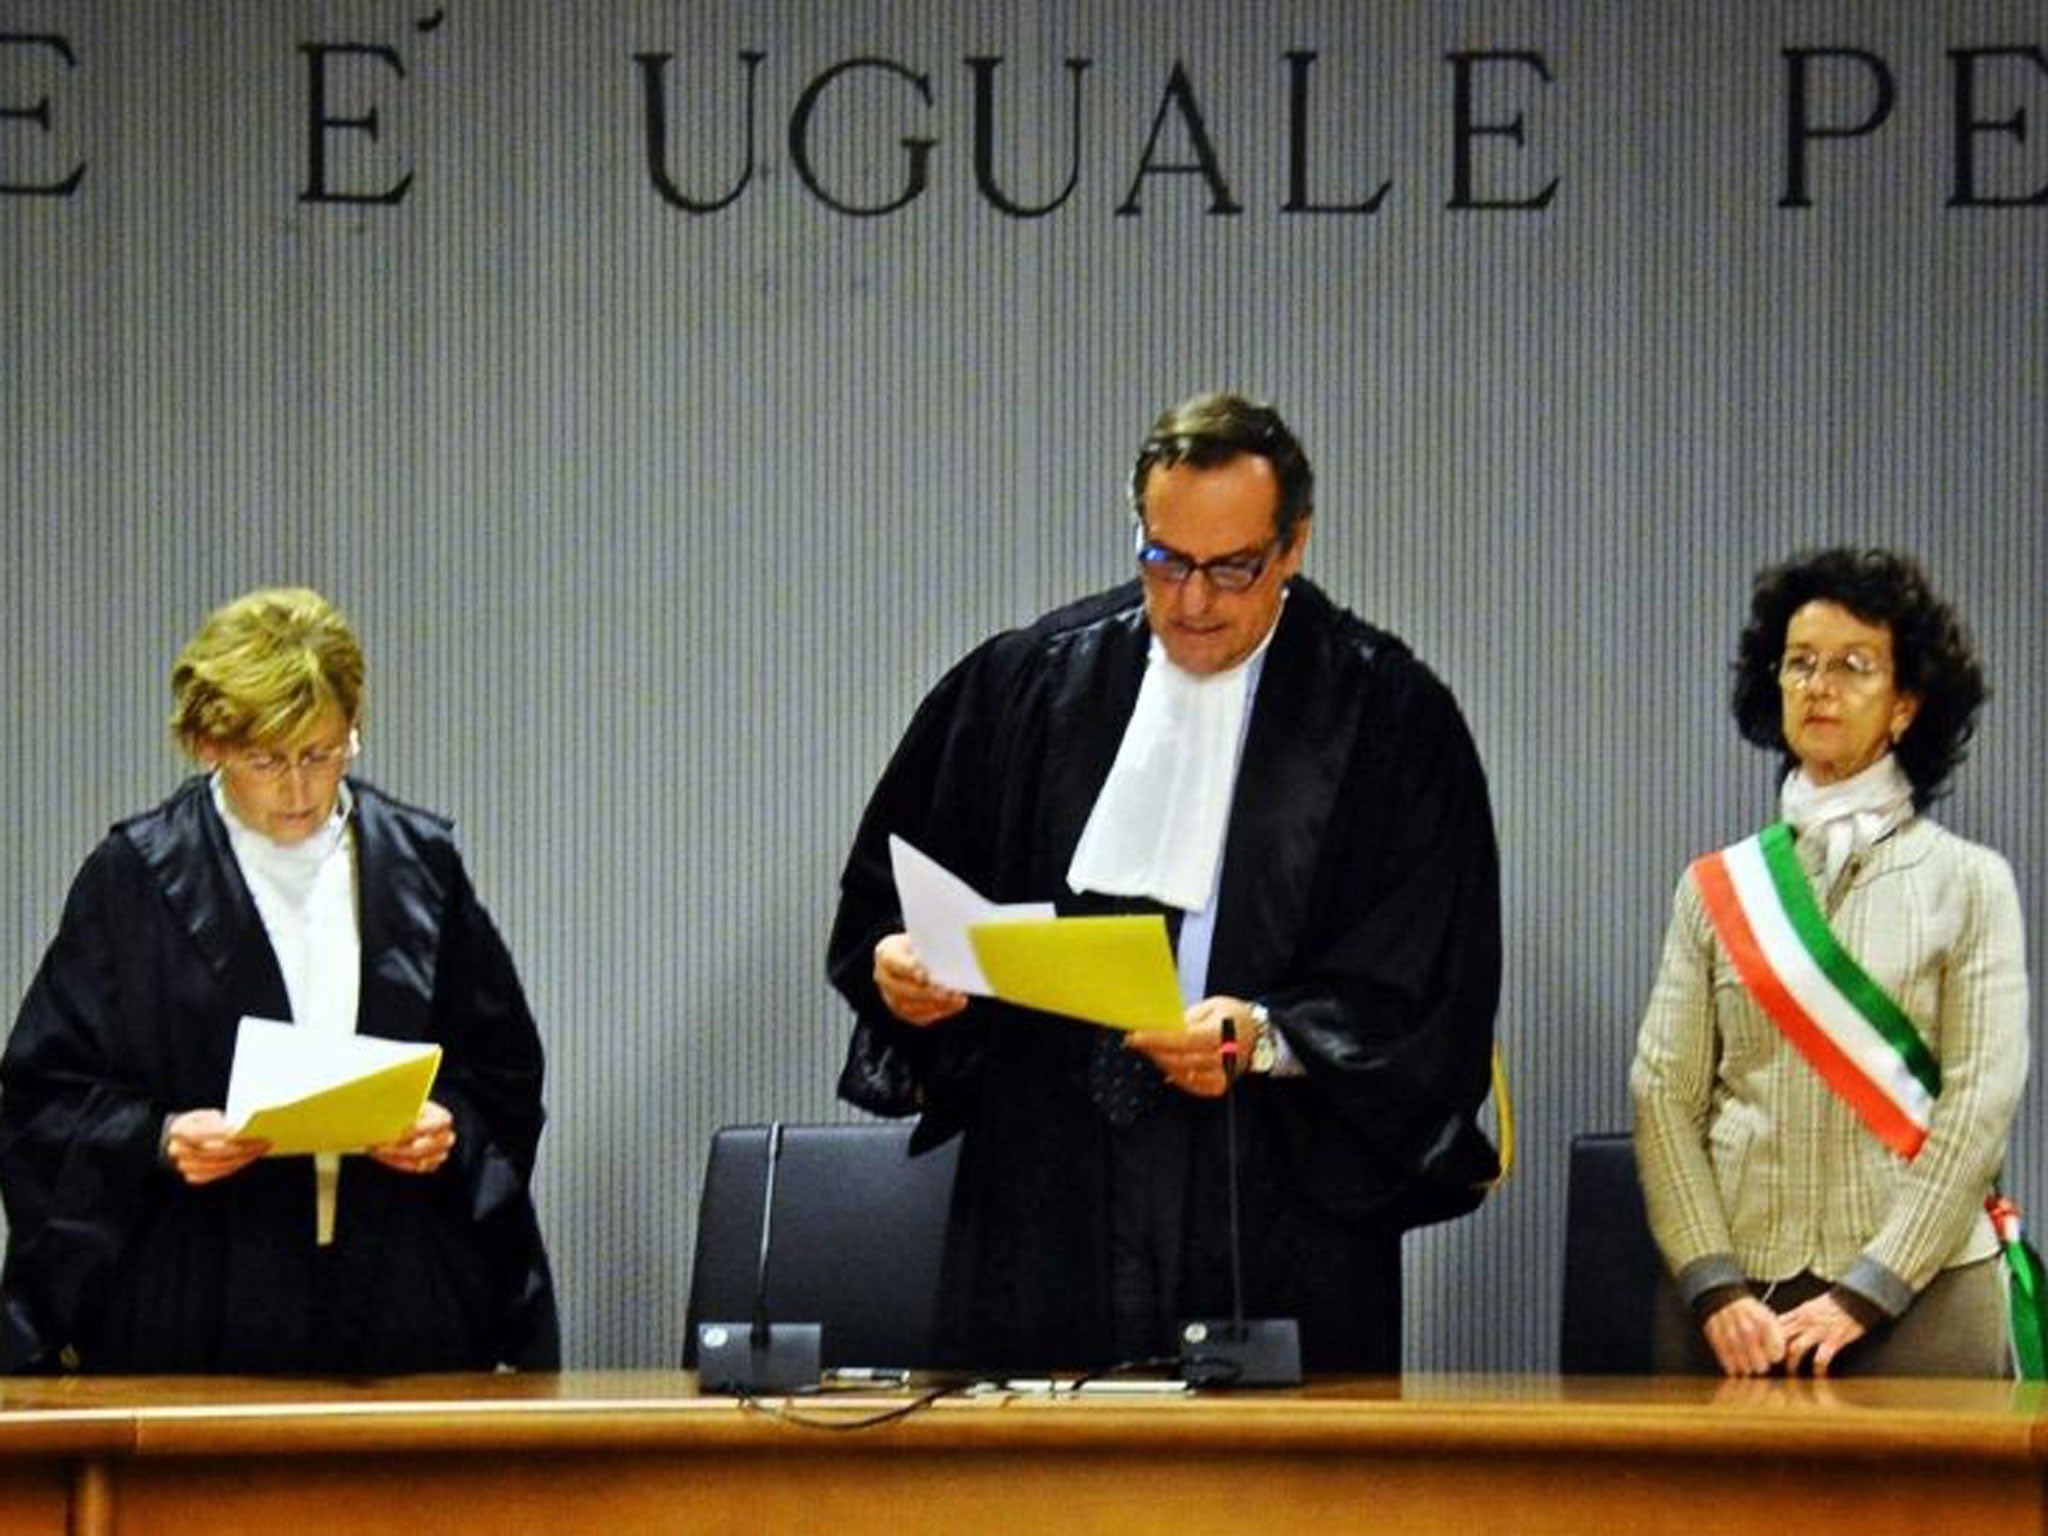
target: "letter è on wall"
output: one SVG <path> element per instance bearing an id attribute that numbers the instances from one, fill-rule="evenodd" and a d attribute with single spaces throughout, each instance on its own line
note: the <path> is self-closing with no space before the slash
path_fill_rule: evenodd
<path id="1" fill-rule="evenodd" d="M 971 127 L 964 169 L 975 196 L 998 216 L 1042 219 L 1093 193 L 1122 217 L 1139 217 L 1159 182 L 1191 189 L 1171 205 L 1229 218 L 1256 204 L 1290 215 L 1373 215 L 1397 189 L 1368 151 L 1330 153 L 1325 111 L 1371 87 L 1310 48 L 1277 53 L 1253 109 L 1274 115 L 1284 167 L 1217 134 L 1210 109 L 1226 86 L 1180 58 L 1155 66 L 1158 89 L 1124 105 L 1129 142 L 1088 142 L 1093 91 L 1106 91 L 1090 57 L 1067 56 L 1055 69 L 1019 70 L 998 55 L 970 55 L 944 75 L 880 54 L 841 58 L 772 93 L 762 84 L 769 53 L 750 47 L 728 58 L 694 60 L 696 92 L 677 87 L 674 51 L 636 51 L 619 63 L 636 75 L 641 154 L 651 190 L 666 206 L 695 217 L 719 214 L 756 190 L 757 173 L 784 156 L 798 194 L 845 218 L 879 218 L 911 208 L 961 156 L 946 154 L 937 123 L 963 97 Z M 1573 70 L 1541 47 L 1454 50 L 1428 62 L 1442 83 L 1430 192 L 1449 212 L 1535 214 L 1551 209 L 1566 179 L 1558 164 L 1558 117 L 1572 105 Z M 418 36 L 396 39 L 303 41 L 278 67 L 296 70 L 303 90 L 300 203 L 395 207 L 426 193 L 409 161 L 422 83 L 407 63 Z M 2048 208 L 2048 152 L 2028 129 L 2048 107 L 2048 50 L 2035 43 L 1948 47 L 1944 79 L 1910 75 L 1940 97 L 1950 148 L 1944 206 L 1971 209 Z M 1726 66 L 1778 72 L 1779 120 L 1757 125 L 1758 152 L 1778 157 L 1779 209 L 1810 209 L 1830 161 L 1882 152 L 1902 89 L 1894 62 L 1864 47 L 1821 43 L 1774 48 L 1761 40 L 1756 57 Z M 0 200 L 75 198 L 92 183 L 91 150 L 66 123 L 67 104 L 94 87 L 91 62 L 63 32 L 0 31 Z M 627 155 L 630 123 L 585 123 L 590 133 L 615 135 Z M 355 148 L 353 179 L 336 171 L 334 149 Z M 439 32 L 443 11 L 416 21 L 413 34 Z M 1022 121 L 1029 136 L 1004 138 L 1000 125 Z M 367 148 L 376 148 L 375 173 L 363 168 Z"/>

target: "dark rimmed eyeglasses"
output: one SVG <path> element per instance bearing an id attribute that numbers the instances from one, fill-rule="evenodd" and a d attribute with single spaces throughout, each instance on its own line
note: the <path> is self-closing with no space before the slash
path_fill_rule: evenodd
<path id="1" fill-rule="evenodd" d="M 1141 525 L 1138 531 L 1137 557 L 1143 576 L 1172 585 L 1183 585 L 1197 573 L 1203 574 L 1213 590 L 1233 593 L 1246 591 L 1257 583 L 1283 543 L 1278 534 L 1259 550 L 1199 560 L 1169 546 L 1147 538 Z"/>

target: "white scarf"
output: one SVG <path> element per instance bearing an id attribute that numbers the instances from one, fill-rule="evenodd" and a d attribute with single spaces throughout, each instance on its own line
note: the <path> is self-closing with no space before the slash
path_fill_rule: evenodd
<path id="1" fill-rule="evenodd" d="M 1077 845 L 1066 878 L 1072 891 L 1149 898 L 1190 913 L 1205 909 L 1214 890 L 1228 824 L 1250 676 L 1278 628 L 1277 620 L 1251 655 L 1228 671 L 1202 676 L 1186 672 L 1171 661 L 1156 636 L 1152 639 L 1139 695 L 1115 759 Z"/>
<path id="2" fill-rule="evenodd" d="M 1911 813 L 1912 785 L 1894 755 L 1888 752 L 1877 761 L 1846 780 L 1826 785 L 1815 784 L 1801 767 L 1788 775 L 1781 790 L 1780 814 L 1799 834 L 1816 833 L 1823 839 L 1822 893 L 1832 890 L 1839 875 L 1852 856 L 1864 851 Z"/>

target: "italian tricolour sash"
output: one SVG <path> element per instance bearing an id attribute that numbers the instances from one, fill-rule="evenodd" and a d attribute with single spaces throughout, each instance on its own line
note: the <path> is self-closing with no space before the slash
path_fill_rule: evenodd
<path id="1" fill-rule="evenodd" d="M 1751 838 L 1695 861 L 1691 871 L 1714 927 L 1746 988 L 1787 1039 L 1881 1141 L 1908 1160 L 1924 1142 L 1940 1083 L 1939 1068 L 1913 1024 L 1833 936 L 1796 859 L 1790 826 L 1779 821 Z"/>
<path id="2" fill-rule="evenodd" d="M 1938 1064 L 1910 1020 L 1835 938 L 1796 858 L 1791 827 L 1780 821 L 1742 842 L 1696 859 L 1690 871 L 1716 933 L 1746 989 L 1792 1046 L 1877 1137 L 1903 1159 L 1913 1159 L 1925 1141 L 1941 1083 Z M 2048 1322 L 2041 1313 L 2048 1296 L 2041 1262 L 2021 1236 L 2018 1208 L 1995 1189 L 1985 1205 L 2007 1259 L 2014 1352 L 2023 1379 L 2048 1379 Z"/>

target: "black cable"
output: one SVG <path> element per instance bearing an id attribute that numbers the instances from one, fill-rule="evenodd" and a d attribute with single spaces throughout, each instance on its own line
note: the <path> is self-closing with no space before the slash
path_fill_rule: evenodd
<path id="1" fill-rule="evenodd" d="M 859 1418 L 835 1417 L 828 1418 L 796 1411 L 789 1405 L 803 1394 L 793 1394 L 788 1398 L 770 1398 L 741 1393 L 737 1400 L 739 1408 L 795 1427 L 838 1432 L 854 1431 L 878 1427 L 907 1418 L 928 1408 L 934 1403 L 962 1389 L 948 1385 L 924 1390 L 908 1401 Z"/>

